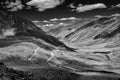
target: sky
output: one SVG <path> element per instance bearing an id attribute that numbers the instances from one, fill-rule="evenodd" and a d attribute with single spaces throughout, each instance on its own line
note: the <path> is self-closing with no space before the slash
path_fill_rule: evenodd
<path id="1" fill-rule="evenodd" d="M 113 14 L 120 13 L 120 0 L 1 0 L 0 6 L 6 10 L 13 13 L 17 13 L 16 14 L 21 16 L 31 21 L 35 21 L 39 20 L 37 21 L 49 20 L 54 18 L 58 18 L 58 19 L 62 18 L 77 17 L 75 18 L 94 17 L 96 15 L 109 15 Z"/>

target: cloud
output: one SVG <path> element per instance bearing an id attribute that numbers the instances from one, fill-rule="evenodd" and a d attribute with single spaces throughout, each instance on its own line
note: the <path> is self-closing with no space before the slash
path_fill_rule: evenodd
<path id="1" fill-rule="evenodd" d="M 50 21 L 44 20 L 43 21 L 44 23 L 48 23 Z"/>
<path id="2" fill-rule="evenodd" d="M 16 0 L 15 2 L 6 2 L 6 4 L 7 6 L 5 7 L 9 9 L 9 11 L 15 11 L 23 9 L 24 6 L 22 4 L 20 0 Z"/>
<path id="3" fill-rule="evenodd" d="M 55 19 L 50 19 L 50 21 L 58 21 L 60 19 L 57 18 L 53 18 Z"/>
<path id="4" fill-rule="evenodd" d="M 37 8 L 39 11 L 43 11 L 47 9 L 54 8 L 59 5 L 61 4 L 66 0 L 24 0 L 26 1 L 22 0 L 5 0 L 7 1 L 0 2 L 0 3 L 4 9 L 5 8 L 6 8 L 10 11 L 15 11 L 20 10 L 24 8 L 25 9 L 31 9 L 33 7 Z"/>
<path id="5" fill-rule="evenodd" d="M 27 1 L 27 5 L 34 6 L 37 8 L 38 8 L 39 11 L 43 11 L 47 9 L 53 8 L 59 5 L 63 2 L 65 1 L 63 0 L 32 0 L 28 2 Z"/>
<path id="6" fill-rule="evenodd" d="M 36 23 L 42 22 L 47 23 L 50 21 L 45 20 L 41 21 L 35 20 L 31 22 Z"/>
<path id="7" fill-rule="evenodd" d="M 81 12 L 89 11 L 95 9 L 103 8 L 107 8 L 108 7 L 104 4 L 102 3 L 98 3 L 96 4 L 87 5 L 83 6 L 81 3 L 77 8 L 76 6 L 76 11 Z"/>
<path id="8" fill-rule="evenodd" d="M 54 26 L 54 24 L 45 24 L 47 25 L 43 25 L 46 26 Z"/>
<path id="9" fill-rule="evenodd" d="M 71 20 L 75 20 L 77 18 L 75 17 L 70 17 L 68 18 L 62 18 L 58 19 L 58 18 L 51 19 L 48 21 L 60 21 Z"/>
<path id="10" fill-rule="evenodd" d="M 60 20 L 64 21 L 65 20 L 75 20 L 77 18 L 75 17 L 72 17 L 68 18 L 61 18 Z"/>
<path id="11" fill-rule="evenodd" d="M 73 3 L 68 6 L 68 7 L 72 8 L 76 8 Z"/>
<path id="12" fill-rule="evenodd" d="M 67 19 L 71 20 L 75 20 L 77 18 L 75 17 L 71 17 Z"/>
<path id="13" fill-rule="evenodd" d="M 120 14 L 118 13 L 114 14 L 111 16 L 120 16 Z"/>
<path id="14" fill-rule="evenodd" d="M 120 4 L 117 4 L 116 7 L 120 7 Z"/>
<path id="15" fill-rule="evenodd" d="M 111 5 L 111 8 L 109 9 L 120 8 L 120 3 L 116 5 Z"/>
<path id="16" fill-rule="evenodd" d="M 59 23 L 59 25 L 64 25 L 64 23 Z"/>
<path id="17" fill-rule="evenodd" d="M 35 20 L 31 22 L 36 23 L 37 23 L 41 21 Z"/>
<path id="18" fill-rule="evenodd" d="M 111 8 L 112 9 L 116 8 L 120 8 L 120 3 L 116 5 L 112 5 Z"/>

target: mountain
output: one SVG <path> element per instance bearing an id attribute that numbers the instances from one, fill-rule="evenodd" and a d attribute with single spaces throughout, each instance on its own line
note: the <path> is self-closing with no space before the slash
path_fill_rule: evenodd
<path id="1" fill-rule="evenodd" d="M 74 49 L 67 47 L 65 44 L 54 37 L 45 33 L 43 30 L 37 27 L 31 22 L 16 15 L 9 14 L 2 11 L 1 12 L 1 37 L 2 35 L 1 41 L 1 45 L 6 39 L 9 40 L 8 44 L 11 44 L 16 43 L 23 40 L 24 39 L 23 37 L 26 37 L 24 38 L 29 37 L 32 38 L 41 39 L 45 41 L 46 43 L 51 44 L 56 47 L 63 47 L 67 49 L 73 51 L 71 50 L 75 50 Z M 6 45 L 4 44 L 2 45 L 1 46 L 1 47 Z M 10 41 L 11 37 L 12 39 L 10 43 Z M 28 41 L 32 39 L 27 39 Z M 22 37 L 22 40 L 20 40 L 21 38 Z M 17 37 L 17 41 L 16 39 Z M 7 15 L 4 15 L 5 14 Z M 16 40 L 13 40 L 14 39 Z"/>
<path id="2" fill-rule="evenodd" d="M 89 19 L 77 20 L 79 21 L 72 22 L 67 25 L 59 25 L 47 31 L 42 30 L 40 27 L 38 27 L 31 22 L 15 14 L 11 13 L 7 13 L 3 11 L 0 11 L 0 59 L 1 65 L 4 67 L 0 68 L 4 71 L 6 70 L 8 71 L 4 72 L 8 76 L 10 75 L 6 73 L 12 71 L 8 69 L 10 69 L 14 70 L 12 72 L 17 71 L 14 73 L 9 73 L 18 76 L 20 70 L 20 75 L 23 72 L 23 76 L 27 76 L 29 77 L 29 72 L 34 74 L 33 75 L 33 76 L 38 77 L 42 75 L 43 78 L 49 80 L 68 80 L 66 79 L 72 80 L 76 80 L 90 78 L 94 80 L 97 78 L 101 80 L 105 79 L 106 80 L 114 79 L 118 80 L 120 77 L 120 72 L 119 45 L 120 47 L 119 36 L 120 28 L 119 24 L 120 16 L 118 15 L 105 16 L 101 16 Z M 28 72 L 28 74 L 25 75 L 24 72 Z M 39 50 L 36 51 L 36 50 L 39 46 Z M 30 59 L 32 55 L 32 59 L 28 60 Z M 20 79 L 23 77 L 19 78 Z"/>
<path id="3" fill-rule="evenodd" d="M 69 25 L 65 26 L 60 26 L 52 29 L 48 31 L 47 32 L 52 35 L 56 37 L 58 37 L 64 41 L 66 42 L 70 42 L 68 43 L 71 44 L 79 48 L 80 47 L 89 45 L 93 46 L 91 45 L 106 43 L 108 40 L 108 42 L 113 40 L 110 39 L 118 39 L 119 33 L 119 18 L 120 16 L 116 14 L 117 15 L 105 16 L 98 17 L 91 19 L 85 19 L 71 23 Z"/>
<path id="4" fill-rule="evenodd" d="M 71 54 L 72 58 L 74 56 L 76 60 L 80 60 L 78 61 L 83 62 L 89 65 L 97 65 L 96 67 L 98 68 L 105 67 L 103 68 L 105 69 L 101 68 L 106 71 L 111 71 L 119 73 L 120 72 L 119 65 L 120 57 L 119 53 L 120 39 L 119 34 L 120 36 L 120 14 L 114 14 L 110 16 L 96 16 L 95 18 L 87 19 L 80 20 L 79 22 L 74 22 L 71 24 L 67 26 L 60 26 L 56 28 L 53 28 L 47 32 L 56 37 L 59 37 L 60 40 L 71 46 L 79 49 L 78 52 L 78 54 L 74 55 L 75 54 Z M 90 59 L 91 64 L 89 62 Z M 108 66 L 110 67 L 107 67 Z"/>

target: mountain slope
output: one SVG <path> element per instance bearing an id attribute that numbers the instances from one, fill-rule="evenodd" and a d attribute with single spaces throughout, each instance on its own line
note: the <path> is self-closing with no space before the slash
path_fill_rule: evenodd
<path id="1" fill-rule="evenodd" d="M 0 39 L 11 38 L 17 39 L 15 38 L 17 37 L 32 37 L 37 39 L 41 39 L 45 41 L 47 43 L 52 45 L 56 47 L 63 47 L 69 50 L 74 51 L 74 49 L 67 47 L 65 44 L 54 37 L 45 33 L 43 30 L 37 27 L 31 22 L 20 17 L 16 15 L 6 13 L 1 11 L 0 16 L 1 14 L 1 27 L 0 25 L 1 29 L 1 36 L 2 38 Z M 11 44 L 15 43 L 14 42 L 14 41 L 17 42 L 14 40 L 12 40 Z M 22 41 L 21 39 L 20 41 Z M 4 15 L 5 14 L 7 15 Z"/>
<path id="2" fill-rule="evenodd" d="M 73 46 L 79 49 L 76 54 L 72 53 L 71 54 L 71 58 L 69 58 L 70 60 L 72 57 L 73 61 L 74 59 L 89 65 L 94 65 L 95 68 L 100 69 L 107 71 L 111 71 L 116 73 L 120 73 L 119 63 L 120 61 L 120 52 L 119 54 L 120 48 L 120 15 L 116 14 L 113 15 L 109 16 L 100 16 L 93 19 L 87 21 L 83 23 L 77 23 L 70 26 L 69 24 L 69 27 L 71 27 L 71 30 L 68 29 L 70 28 L 64 29 L 64 27 L 59 26 L 61 27 L 61 29 L 63 28 L 64 32 L 68 33 L 68 34 L 61 35 L 61 37 L 60 39 L 65 42 L 71 46 Z M 60 33 L 56 35 L 56 37 L 60 34 L 64 33 L 61 31 Z M 70 55 L 68 56 L 70 57 Z M 52 31 L 51 32 L 52 34 Z M 67 55 L 67 52 L 66 53 Z"/>
<path id="3" fill-rule="evenodd" d="M 61 26 L 57 27 L 57 29 L 48 31 L 49 32 L 45 32 L 41 29 L 37 27 L 32 23 L 16 15 L 12 14 L 8 15 L 7 13 L 1 12 L 0 23 L 0 48 L 0 61 L 5 63 L 8 67 L 18 70 L 27 71 L 38 71 L 38 72 L 44 68 L 44 69 L 49 71 L 51 69 L 50 68 L 59 70 L 60 69 L 80 75 L 89 76 L 105 76 L 115 78 L 115 77 L 119 78 L 120 76 L 120 65 L 119 60 L 120 62 L 119 53 L 120 49 L 119 34 L 119 23 L 120 17 L 115 15 L 107 16 L 103 16 L 89 20 L 86 21 L 82 23 L 82 21 L 74 22 L 67 26 Z M 68 45 L 78 49 L 75 53 L 73 49 L 68 47 Z M 59 40 L 56 38 L 58 35 L 61 36 Z M 39 45 L 40 49 L 36 51 L 36 49 Z M 60 29 L 62 29 L 56 34 L 57 31 L 55 31 Z M 29 59 L 32 55 L 32 59 L 30 61 Z M 63 31 L 67 33 L 63 35 Z M 54 37 L 50 35 L 57 34 L 53 36 L 56 36 Z M 33 53 L 36 52 L 36 54 Z"/>

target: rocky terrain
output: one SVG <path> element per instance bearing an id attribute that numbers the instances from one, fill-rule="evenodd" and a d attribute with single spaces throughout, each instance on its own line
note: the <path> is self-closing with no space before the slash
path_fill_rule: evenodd
<path id="1" fill-rule="evenodd" d="M 120 19 L 120 15 L 118 14 L 113 15 L 109 16 L 100 16 L 93 19 L 85 19 L 77 21 L 73 21 L 72 23 L 66 25 L 54 26 L 54 28 L 49 28 L 48 30 L 44 30 L 44 25 L 41 30 L 39 25 L 39 29 L 37 26 L 33 25 L 33 23 L 24 19 L 22 19 L 18 16 L 13 14 L 11 15 L 6 14 L 4 15 L 0 15 L 0 48 L 0 60 L 2 67 L 0 71 L 1 76 L 0 79 L 3 80 L 31 80 L 29 79 L 36 80 L 68 80 L 66 79 L 73 80 L 119 80 L 120 78 L 120 61 L 119 57 L 120 41 L 119 43 L 120 37 L 120 23 L 119 25 Z M 71 48 L 75 49 L 75 53 L 74 51 L 70 51 L 63 47 L 57 46 L 58 44 L 59 46 L 59 41 L 61 42 L 68 47 Z M 20 78 L 11 79 L 9 74 L 14 75 L 15 75 Z M 3 74 L 7 74 L 8 78 L 4 77 L 5 75 Z M 18 75 L 22 73 L 23 77 Z M 35 32 L 31 29 L 35 29 L 36 32 Z M 36 50 L 39 46 L 39 50 L 36 51 Z M 17 29 L 13 30 L 15 26 Z M 19 31 L 22 31 L 26 33 L 22 33 Z M 33 78 L 29 78 L 30 75 Z M 31 32 L 32 36 L 29 34 Z M 28 76 L 29 77 L 24 77 L 24 76 Z M 28 32 L 26 32 L 27 28 Z M 17 35 L 15 34 L 18 33 Z M 42 38 L 41 36 L 42 33 Z M 35 54 L 33 53 L 36 52 Z M 15 73 L 13 72 L 16 71 Z"/>

